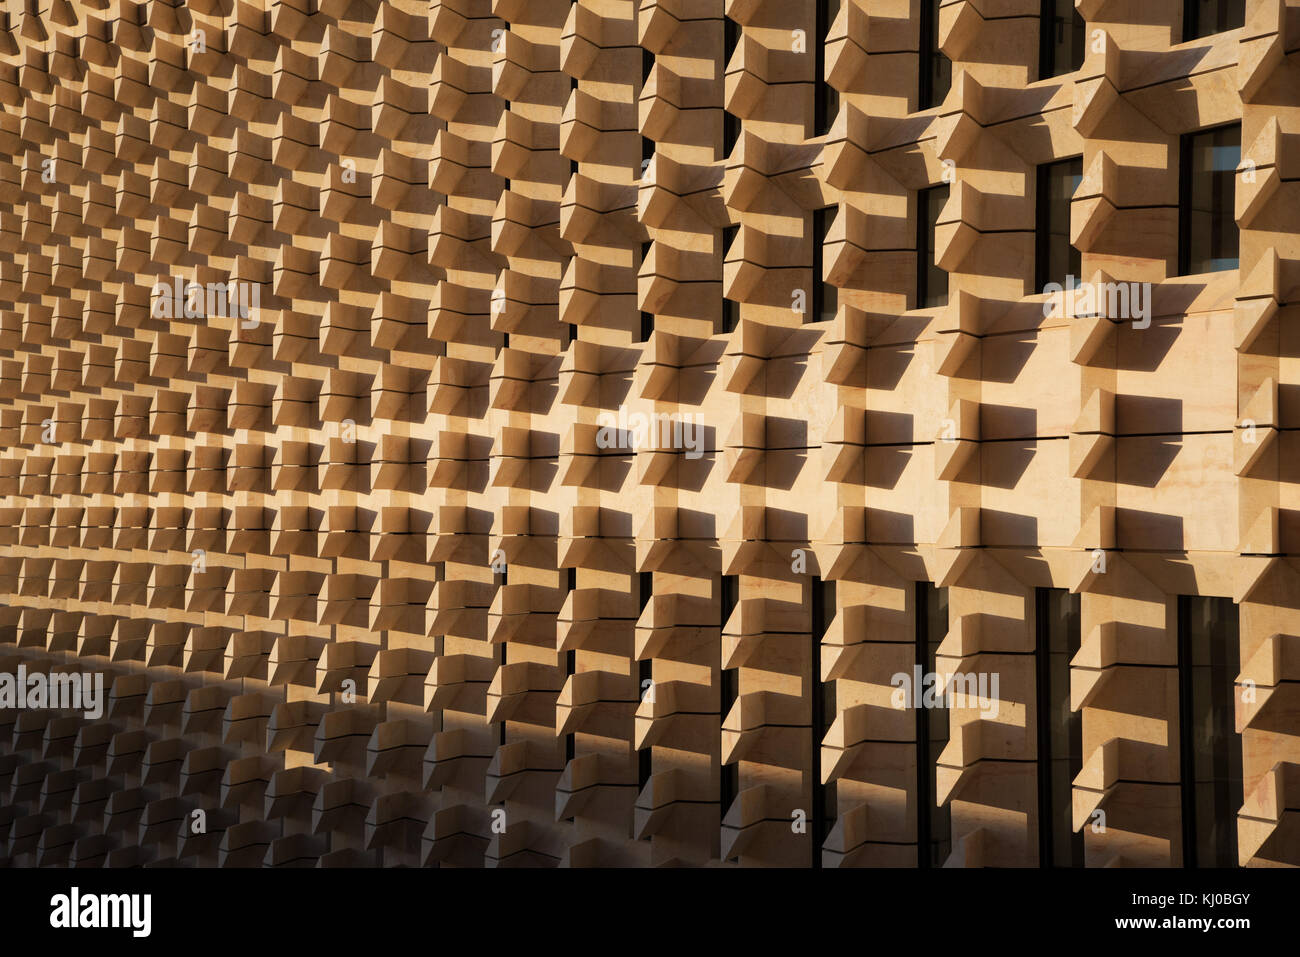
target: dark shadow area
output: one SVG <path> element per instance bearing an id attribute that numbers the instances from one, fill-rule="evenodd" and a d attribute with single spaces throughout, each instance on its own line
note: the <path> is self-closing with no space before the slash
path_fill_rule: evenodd
<path id="1" fill-rule="evenodd" d="M 1115 525 L 1116 546 L 1121 549 L 1128 549 L 1140 551 L 1182 551 L 1184 547 L 1184 537 L 1183 520 L 1181 516 L 1156 513 L 1126 508 L 1116 508 Z"/>

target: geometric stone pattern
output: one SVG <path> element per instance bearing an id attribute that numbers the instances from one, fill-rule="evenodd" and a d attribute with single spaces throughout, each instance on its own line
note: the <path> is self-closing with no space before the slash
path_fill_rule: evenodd
<path id="1" fill-rule="evenodd" d="M 1077 0 L 1091 43 L 1079 71 L 1036 82 L 1039 5 L 1031 0 L 944 1 L 937 29 L 954 81 L 940 107 L 917 112 L 918 0 L 842 0 L 823 43 L 824 77 L 841 95 L 829 134 L 812 136 L 816 4 L 807 0 L 355 0 L 8 0 L 0 38 L 0 671 L 103 673 L 108 699 L 100 719 L 61 709 L 0 709 L 0 862 L 25 866 L 383 866 L 916 865 L 918 804 L 915 723 L 890 709 L 890 675 L 909 666 L 919 581 L 949 590 L 941 663 L 1001 674 L 999 718 L 957 707 L 929 799 L 951 809 L 951 867 L 1037 863 L 1035 588 L 1065 588 L 1080 595 L 1082 645 L 1070 672 L 1086 757 L 1072 793 L 1089 865 L 1179 865 L 1177 595 L 1231 596 L 1240 606 L 1242 676 L 1259 694 L 1237 707 L 1246 792 L 1238 818 L 1242 864 L 1300 864 L 1300 692 L 1300 2 L 1248 0 L 1245 28 L 1179 45 L 1180 2 Z M 1047 310 L 1034 282 L 1034 167 L 1081 154 L 1084 176 L 1071 205 L 1071 235 L 1088 279 L 1153 283 L 1151 326 Z M 1235 121 L 1254 169 L 1237 176 L 1240 270 L 1176 278 L 1179 134 Z M 917 190 L 948 183 L 933 256 L 951 278 L 946 306 L 916 307 Z M 255 311 L 158 300 L 178 280 L 255 291 Z M 609 442 L 609 421 L 694 423 L 699 441 Z M 834 807 L 823 842 L 790 822 L 833 783 Z M 797 301 L 820 279 L 838 289 L 834 320 L 808 322 Z M 813 634 L 816 581 L 836 582 L 825 635 Z M 812 249 L 814 211 L 837 210 L 819 258 Z M 724 109 L 741 122 L 734 149 L 724 156 Z M 834 683 L 834 711 L 817 718 L 823 683 Z M 739 304 L 739 323 L 724 332 L 724 297 Z M 1082 825 L 1097 808 L 1108 814 L 1104 834 Z M 740 28 L 728 60 L 724 15 Z"/>

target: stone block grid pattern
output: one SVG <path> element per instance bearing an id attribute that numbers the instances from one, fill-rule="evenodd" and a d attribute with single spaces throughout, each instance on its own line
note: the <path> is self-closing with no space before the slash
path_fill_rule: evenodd
<path id="1" fill-rule="evenodd" d="M 1106 833 L 1084 829 L 1088 866 L 1180 864 L 1176 596 L 1231 596 L 1241 606 L 1241 674 L 1259 693 L 1237 708 L 1247 795 L 1237 822 L 1242 865 L 1300 864 L 1292 796 L 1300 792 L 1300 439 L 1300 110 L 1300 3 L 1248 0 L 1246 27 L 1183 45 L 1175 0 L 1077 0 L 1091 45 L 1080 71 L 1038 81 L 1038 3 L 1027 0 L 943 2 L 937 27 L 954 83 L 940 107 L 917 111 L 919 0 L 842 0 L 824 43 L 825 78 L 841 95 L 829 134 L 813 136 L 815 5 L 807 0 L 356 0 L 7 0 L 0 45 L 0 670 L 104 672 L 111 700 L 99 721 L 60 711 L 0 711 L 0 863 L 21 866 L 647 866 L 652 865 L 915 866 L 917 750 L 913 717 L 890 708 L 890 674 L 909 668 L 918 580 L 948 587 L 950 624 L 939 658 L 953 669 L 1000 673 L 1001 718 L 955 709 L 933 796 L 951 808 L 952 866 L 1037 864 L 1035 588 L 1069 588 L 1081 596 L 1083 646 L 1071 669 L 1087 757 L 1073 788 L 1075 824 L 1104 809 Z M 1087 278 L 1154 283 L 1153 325 L 1045 313 L 1034 283 L 1034 167 L 1081 154 L 1085 177 L 1072 202 L 1071 232 Z M 1179 134 L 1238 121 L 1251 170 L 1237 176 L 1240 270 L 1176 278 Z M 259 285 L 259 319 L 152 316 L 151 286 L 175 278 Z M 947 306 L 915 307 L 916 193 L 954 175 L 934 254 L 951 279 Z M 598 428 L 618 412 L 698 417 L 704 455 L 664 445 L 603 449 Z M 828 205 L 839 212 L 822 254 L 823 279 L 839 289 L 836 319 L 808 324 L 791 302 L 813 286 L 812 215 Z M 836 787 L 833 825 L 820 850 L 790 820 L 814 801 L 814 770 Z M 818 648 L 811 635 L 812 575 L 837 582 L 834 616 Z M 816 741 L 813 696 L 833 680 L 837 709 Z M 739 576 L 739 601 L 723 621 L 720 576 Z M 742 125 L 734 150 L 723 155 L 724 109 Z M 721 669 L 736 671 L 738 699 L 724 712 Z M 740 303 L 738 328 L 723 333 L 723 296 Z M 740 795 L 723 806 L 722 769 L 734 767 Z M 727 60 L 724 17 L 740 27 Z"/>

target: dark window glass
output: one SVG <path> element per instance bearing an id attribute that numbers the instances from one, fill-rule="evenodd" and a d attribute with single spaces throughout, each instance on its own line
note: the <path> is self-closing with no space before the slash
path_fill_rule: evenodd
<path id="1" fill-rule="evenodd" d="M 638 751 L 638 792 L 645 788 L 652 774 L 652 760 L 653 750 L 652 746 L 646 746 Z M 644 698 L 651 686 L 648 682 L 652 682 L 653 659 L 646 659 L 638 660 L 638 698 Z M 643 588 L 641 595 L 641 607 L 644 608 L 650 597 L 647 591 Z M 642 573 L 642 581 L 651 573 Z"/>
<path id="2" fill-rule="evenodd" d="M 643 611 L 653 596 L 653 572 L 639 572 L 638 577 L 639 611 Z"/>
<path id="3" fill-rule="evenodd" d="M 1070 708 L 1070 662 L 1079 649 L 1081 641 L 1080 597 L 1064 589 L 1038 588 L 1036 594 L 1037 637 L 1036 641 L 1039 814 L 1039 867 L 1084 867 L 1084 842 L 1082 833 L 1073 829 L 1072 788 L 1074 779 L 1082 770 L 1082 713 Z"/>
<path id="4" fill-rule="evenodd" d="M 836 613 L 836 584 L 834 580 L 823 581 L 820 577 L 814 577 L 811 597 L 812 605 L 811 619 L 812 623 L 812 634 L 819 644 L 830 624 L 834 620 Z"/>
<path id="5" fill-rule="evenodd" d="M 918 192 L 917 231 L 917 309 L 946 305 L 948 300 L 948 274 L 935 263 L 935 235 L 939 216 L 949 197 L 949 186 L 941 185 Z"/>
<path id="6" fill-rule="evenodd" d="M 838 288 L 824 280 L 824 251 L 828 236 L 838 214 L 838 206 L 832 206 L 816 210 L 812 213 L 812 280 L 813 292 L 810 310 L 805 313 L 805 321 L 817 322 L 834 319 L 838 309 Z"/>
<path id="7" fill-rule="evenodd" d="M 912 702 L 916 717 L 916 732 L 918 745 L 917 788 L 918 867 L 942 867 L 951 851 L 950 808 L 936 805 L 937 783 L 937 760 L 949 739 L 949 718 L 945 698 L 939 695 L 936 707 L 923 707 L 922 687 L 914 687 Z M 948 590 L 926 582 L 917 582 L 915 599 L 915 660 L 924 676 L 936 672 L 936 652 L 948 630 Z"/>
<path id="8" fill-rule="evenodd" d="M 652 249 L 652 242 L 645 242 L 640 245 L 640 262 L 643 268 L 648 259 Z"/>
<path id="9" fill-rule="evenodd" d="M 1239 124 L 1183 135 L 1181 142 L 1180 173 L 1179 274 L 1187 275 L 1235 269 L 1239 267 L 1239 232 L 1235 219 L 1235 178 L 1241 157 L 1240 128 Z"/>
<path id="10" fill-rule="evenodd" d="M 724 110 L 723 117 L 723 143 L 722 158 L 726 159 L 732 154 L 739 140 L 741 131 L 740 118 L 729 112 Z"/>
<path id="11" fill-rule="evenodd" d="M 1081 254 L 1070 242 L 1070 220 L 1071 200 L 1082 178 L 1082 158 L 1074 158 L 1054 163 L 1037 166 L 1036 209 L 1036 289 L 1041 292 L 1048 283 L 1057 283 L 1064 289 L 1076 285 L 1081 272 Z"/>
<path id="12" fill-rule="evenodd" d="M 723 298 L 722 332 L 729 332 L 735 329 L 739 319 L 739 303 L 733 299 Z M 727 226 L 722 230 L 720 242 L 720 259 L 725 262 L 727 252 L 736 240 L 740 229 L 739 225 Z"/>
<path id="13" fill-rule="evenodd" d="M 641 142 L 642 152 L 641 173 L 643 177 L 647 170 L 650 162 L 653 158 L 655 151 L 655 141 L 649 137 L 641 136 Z"/>
<path id="14" fill-rule="evenodd" d="M 812 720 L 812 787 L 813 791 L 812 834 L 812 867 L 821 868 L 822 848 L 837 815 L 836 783 L 822 784 L 821 745 L 836 716 L 836 681 L 821 681 L 821 641 L 836 613 L 835 581 L 824 581 L 815 575 L 811 584 L 811 644 Z"/>
<path id="15" fill-rule="evenodd" d="M 647 341 L 651 332 L 653 332 L 654 322 L 654 317 L 652 313 L 640 312 L 640 333 L 639 337 L 640 341 Z M 641 260 L 643 266 L 652 251 L 652 242 L 646 242 L 641 244 L 640 248 Z"/>
<path id="16" fill-rule="evenodd" d="M 740 137 L 741 127 L 740 118 L 723 109 L 723 145 L 722 154 L 723 158 L 729 157 L 734 149 Z M 724 51 L 722 69 L 725 73 L 735 53 L 740 41 L 741 33 L 739 24 L 734 20 L 724 17 Z"/>
<path id="17" fill-rule="evenodd" d="M 1241 668 L 1238 607 L 1229 598 L 1182 596 L 1178 599 L 1179 677 L 1183 867 L 1237 867 L 1237 813 L 1243 802 L 1242 739 L 1235 729 L 1235 682 Z"/>
<path id="18" fill-rule="evenodd" d="M 503 641 L 498 647 L 495 654 L 498 670 L 507 664 L 507 644 Z M 498 723 L 498 744 L 504 746 L 507 742 L 507 721 L 503 720 Z"/>
<path id="19" fill-rule="evenodd" d="M 653 749 L 650 745 L 638 751 L 638 791 L 643 790 L 648 783 L 652 775 Z"/>
<path id="20" fill-rule="evenodd" d="M 655 54 L 647 48 L 641 47 L 642 63 L 642 77 L 643 85 L 649 80 L 655 64 Z"/>
<path id="21" fill-rule="evenodd" d="M 839 110 L 840 95 L 838 90 L 830 84 L 824 81 L 818 84 L 818 94 L 816 102 L 816 109 L 814 135 L 821 136 L 828 133 Z"/>
<path id="22" fill-rule="evenodd" d="M 576 742 L 574 733 L 567 733 L 565 737 L 566 761 L 572 761 L 576 755 Z M 571 650 L 566 653 L 566 673 L 570 678 L 576 674 L 576 651 Z"/>
<path id="23" fill-rule="evenodd" d="M 1243 27 L 1245 18 L 1245 0 L 1184 0 L 1184 42 Z"/>
<path id="24" fill-rule="evenodd" d="M 724 764 L 720 763 L 720 812 L 724 817 L 739 793 L 738 763 Z M 738 698 L 738 670 L 720 668 L 720 728 Z M 738 575 L 722 575 L 720 583 L 720 631 L 724 628 L 738 601 Z"/>
<path id="25" fill-rule="evenodd" d="M 644 698 L 650 689 L 653 676 L 653 660 L 649 658 L 638 660 L 637 681 L 637 690 L 638 698 Z M 646 786 L 652 774 L 652 760 L 653 748 L 648 746 L 638 751 L 638 792 Z M 653 597 L 653 572 L 640 572 L 637 579 L 639 612 L 643 612 Z"/>
<path id="26" fill-rule="evenodd" d="M 738 796 L 739 788 L 738 762 L 724 763 L 720 763 L 720 814 L 724 817 Z M 738 696 L 738 669 L 720 669 L 720 722 L 724 721 L 734 706 Z"/>
<path id="27" fill-rule="evenodd" d="M 722 575 L 720 586 L 720 627 L 724 628 L 738 601 L 738 575 Z"/>
<path id="28" fill-rule="evenodd" d="M 566 761 L 572 761 L 576 754 L 576 742 L 574 733 L 565 734 Z M 576 674 L 576 651 L 570 649 L 566 654 L 566 674 L 571 677 Z M 566 589 L 571 592 L 576 590 L 576 567 L 568 567 L 566 571 Z"/>
<path id="29" fill-rule="evenodd" d="M 815 45 L 814 108 L 814 121 L 813 136 L 820 136 L 827 133 L 839 110 L 839 91 L 825 80 L 825 47 L 828 32 L 840 9 L 840 0 L 817 0 L 816 9 L 817 16 Z"/>
<path id="30" fill-rule="evenodd" d="M 1042 0 L 1040 19 L 1040 46 L 1039 79 L 1045 79 L 1076 71 L 1082 66 L 1086 51 L 1086 24 L 1075 8 L 1073 0 Z"/>
<path id="31" fill-rule="evenodd" d="M 724 53 L 723 68 L 726 69 L 734 55 L 739 44 L 741 35 L 740 25 L 734 20 L 728 17 L 724 17 Z"/>
<path id="32" fill-rule="evenodd" d="M 733 300 L 723 299 L 723 312 L 722 331 L 725 333 L 733 331 L 737 326 L 739 319 L 739 304 Z"/>
<path id="33" fill-rule="evenodd" d="M 566 337 L 565 344 L 570 344 L 578 340 L 578 324 L 569 323 L 565 324 Z M 571 257 L 567 263 L 572 264 L 573 260 Z M 571 576 L 575 570 L 569 569 Z M 572 166 L 576 168 L 576 162 Z M 572 585 L 569 589 L 572 590 Z"/>
<path id="34" fill-rule="evenodd" d="M 921 0 L 920 21 L 919 110 L 925 110 L 942 103 L 951 86 L 951 61 L 938 49 L 938 25 L 940 0 Z"/>

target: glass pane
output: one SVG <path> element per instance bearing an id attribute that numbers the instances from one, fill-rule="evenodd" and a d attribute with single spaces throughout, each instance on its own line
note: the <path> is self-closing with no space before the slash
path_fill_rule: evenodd
<path id="1" fill-rule="evenodd" d="M 814 84 L 815 108 L 813 135 L 820 136 L 828 132 L 838 112 L 840 97 L 838 90 L 825 81 L 825 53 L 826 39 L 831 26 L 838 15 L 840 7 L 840 0 L 817 0 L 816 47 Z"/>
<path id="2" fill-rule="evenodd" d="M 813 820 L 811 853 L 813 867 L 821 867 L 822 847 L 836 818 L 836 790 L 834 782 L 827 785 L 822 784 L 821 745 L 835 718 L 837 710 L 836 681 L 820 681 L 821 641 L 836 613 L 835 580 L 824 581 L 818 576 L 814 576 L 811 583 L 812 614 L 811 621 L 810 669 L 812 686 L 812 712 L 811 731 Z"/>
<path id="3" fill-rule="evenodd" d="M 938 219 L 949 197 L 949 187 L 945 185 L 921 191 L 918 196 L 918 286 L 917 309 L 946 305 L 948 300 L 948 274 L 935 264 L 935 236 Z"/>
<path id="4" fill-rule="evenodd" d="M 1055 283 L 1066 289 L 1076 285 L 1081 273 L 1081 253 L 1071 244 L 1070 233 L 1071 200 L 1082 178 L 1082 157 L 1039 166 L 1037 190 L 1037 248 L 1036 285 L 1041 292 L 1048 283 Z"/>
<path id="5" fill-rule="evenodd" d="M 1239 266 L 1239 233 L 1235 218 L 1235 176 L 1241 158 L 1239 125 L 1235 125 L 1184 136 L 1182 173 L 1186 180 L 1182 185 L 1181 224 L 1181 245 L 1183 274 L 1194 274 L 1234 269 Z"/>
<path id="6" fill-rule="evenodd" d="M 1237 813 L 1243 799 L 1241 737 L 1235 730 L 1234 684 L 1241 667 L 1237 606 L 1228 598 L 1184 597 L 1180 601 L 1180 692 L 1186 699 L 1181 703 L 1183 744 L 1182 786 L 1184 790 L 1184 866 L 1234 867 L 1238 864 L 1236 851 Z"/>
<path id="7" fill-rule="evenodd" d="M 1086 51 L 1086 24 L 1073 5 L 1073 0 L 1042 0 L 1042 29 L 1040 35 L 1040 79 L 1045 79 L 1078 70 L 1082 65 Z"/>
<path id="8" fill-rule="evenodd" d="M 813 211 L 813 280 L 815 293 L 810 320 L 815 322 L 835 319 L 838 308 L 838 288 L 824 279 L 824 252 L 827 239 L 838 214 L 838 205 Z"/>
<path id="9" fill-rule="evenodd" d="M 1064 589 L 1040 589 L 1038 603 L 1040 618 L 1038 632 L 1039 684 L 1042 701 L 1038 718 L 1041 725 L 1039 739 L 1041 749 L 1039 771 L 1047 780 L 1040 782 L 1040 828 L 1046 829 L 1040 844 L 1043 854 L 1042 866 L 1084 867 L 1084 843 L 1082 834 L 1074 830 L 1072 819 L 1072 782 L 1082 768 L 1082 714 L 1070 709 L 1070 661 L 1079 650 L 1081 639 L 1080 597 Z"/>
<path id="10" fill-rule="evenodd" d="M 916 709 L 920 739 L 918 773 L 925 776 L 918 789 L 922 802 L 917 812 L 927 816 L 929 848 L 922 850 L 922 866 L 941 867 L 951 852 L 951 830 L 950 807 L 936 805 L 938 758 L 948 742 L 950 730 L 946 699 L 940 695 L 934 707 L 925 708 L 921 694 L 925 676 L 937 672 L 936 653 L 948 630 L 948 590 L 924 581 L 917 584 L 918 617 L 917 658 L 923 673 L 923 684 L 914 690 L 913 705 Z"/>
<path id="11" fill-rule="evenodd" d="M 1184 7 L 1184 41 L 1191 40 L 1239 28 L 1244 25 L 1245 7 L 1245 0 L 1186 0 Z"/>
<path id="12" fill-rule="evenodd" d="M 938 50 L 938 29 L 940 0 L 922 0 L 920 27 L 919 110 L 925 110 L 942 103 L 951 86 L 951 61 Z"/>
<path id="13" fill-rule="evenodd" d="M 814 136 L 826 135 L 839 111 L 840 93 L 836 88 L 823 80 L 818 80 L 816 86 L 817 93 L 816 112 L 814 127 Z"/>
<path id="14" fill-rule="evenodd" d="M 723 303 L 722 332 L 730 332 L 738 325 L 739 314 L 739 303 L 732 299 L 724 298 Z M 720 259 L 724 265 L 725 271 L 725 262 L 728 252 L 738 236 L 740 227 L 737 225 L 726 227 L 722 230 L 720 240 Z"/>

